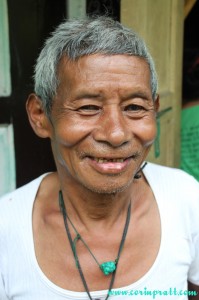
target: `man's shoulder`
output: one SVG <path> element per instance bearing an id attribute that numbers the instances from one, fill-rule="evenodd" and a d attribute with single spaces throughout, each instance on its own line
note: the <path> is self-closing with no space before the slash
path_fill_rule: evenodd
<path id="1" fill-rule="evenodd" d="M 23 186 L 5 195 L 0 198 L 0 242 L 1 244 L 1 239 L 6 240 L 11 234 L 15 235 L 16 232 L 15 229 L 19 230 L 25 227 L 27 223 L 27 219 L 31 218 L 34 201 L 36 195 L 41 182 L 45 174 L 44 174 Z"/>
<path id="2" fill-rule="evenodd" d="M 153 190 L 160 191 L 168 197 L 175 198 L 183 200 L 184 199 L 189 202 L 193 201 L 197 201 L 199 206 L 199 182 L 195 178 L 184 171 L 179 169 L 165 166 L 157 165 L 149 162 L 144 172 L 145 176 Z"/>
<path id="3" fill-rule="evenodd" d="M 44 174 L 42 175 L 28 183 L 18 188 L 13 191 L 6 194 L 0 197 L 0 212 L 7 208 L 8 206 L 9 208 L 20 205 L 19 204 L 19 201 L 22 205 L 25 203 L 27 203 L 27 200 L 33 197 L 37 192 L 39 186 L 43 178 L 46 174 Z M 25 200 L 26 200 L 26 202 L 22 201 Z"/>
<path id="4" fill-rule="evenodd" d="M 175 180 L 183 183 L 184 182 L 192 184 L 198 187 L 199 189 L 199 183 L 195 178 L 184 171 L 178 168 L 170 167 L 156 164 L 149 162 L 147 165 L 146 169 L 146 173 L 150 176 L 151 176 L 159 180 L 165 179 L 166 180 L 174 182 L 173 181 Z"/>
<path id="5" fill-rule="evenodd" d="M 192 176 L 182 170 L 165 166 L 157 165 L 149 162 L 144 173 L 153 191 L 156 191 L 158 195 L 162 195 L 166 202 L 167 203 L 171 203 L 186 210 L 195 210 L 199 211 L 199 182 Z"/>

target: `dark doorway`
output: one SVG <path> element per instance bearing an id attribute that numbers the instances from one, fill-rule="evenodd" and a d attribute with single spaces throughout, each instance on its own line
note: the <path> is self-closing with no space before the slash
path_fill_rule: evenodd
<path id="1" fill-rule="evenodd" d="M 199 48 L 198 27 L 199 29 L 199 1 L 196 1 L 196 2 L 191 11 L 185 20 L 184 25 L 184 47 L 185 49 L 190 48 Z"/>
<path id="2" fill-rule="evenodd" d="M 184 42 L 183 65 L 183 77 L 182 92 L 183 104 L 186 104 L 190 99 L 190 101 L 194 99 L 195 99 L 194 94 L 194 90 L 192 92 L 191 89 L 199 90 L 199 86 L 198 88 L 199 81 L 199 77 L 198 71 L 193 71 L 195 72 L 190 73 L 191 66 L 193 63 L 197 58 L 199 54 L 199 40 L 198 36 L 199 20 L 199 1 L 196 1 L 196 2 L 193 7 L 189 14 L 185 20 L 184 25 Z"/>
<path id="3" fill-rule="evenodd" d="M 25 108 L 25 104 L 28 94 L 33 91 L 32 81 L 33 69 L 37 55 L 45 39 L 54 28 L 65 16 L 65 0 L 59 0 L 55 1 L 51 0 L 8 0 L 8 8 L 11 58 L 12 90 L 11 96 L 0 100 L 0 106 L 1 115 L 0 123 L 13 123 L 14 129 L 15 150 L 16 164 L 16 180 L 17 187 L 20 186 L 43 173 L 55 169 L 50 149 L 49 141 L 40 139 L 35 135 L 30 127 L 26 114 Z"/>

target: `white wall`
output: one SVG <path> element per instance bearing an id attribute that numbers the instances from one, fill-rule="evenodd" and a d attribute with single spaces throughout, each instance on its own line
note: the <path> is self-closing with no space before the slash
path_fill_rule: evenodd
<path id="1" fill-rule="evenodd" d="M 0 0 L 0 97 L 10 96 L 11 92 L 11 82 L 10 65 L 10 61 L 9 40 L 9 36 L 8 21 L 7 0 Z"/>
<path id="2" fill-rule="evenodd" d="M 10 125 L 0 125 L 0 195 L 2 195 L 6 193 L 15 189 L 15 161 L 14 150 L 13 131 L 13 127 L 10 123 Z"/>

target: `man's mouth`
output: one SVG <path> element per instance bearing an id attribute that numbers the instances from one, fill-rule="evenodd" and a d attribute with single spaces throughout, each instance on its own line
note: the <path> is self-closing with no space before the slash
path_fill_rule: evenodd
<path id="1" fill-rule="evenodd" d="M 115 155 L 114 157 L 110 155 L 104 156 L 104 157 L 100 155 L 96 156 L 93 155 L 85 156 L 88 160 L 87 159 L 88 164 L 98 172 L 102 174 L 118 174 L 125 171 L 131 163 L 133 161 L 137 160 L 139 156 L 140 156 L 138 152 L 136 152 L 132 155 L 127 155 L 122 157 L 118 155 L 118 157 Z"/>
<path id="2" fill-rule="evenodd" d="M 120 162 L 120 163 L 124 162 L 127 158 L 114 158 L 110 159 L 104 158 L 97 158 L 93 157 L 95 158 L 91 158 L 98 163 L 103 163 L 116 162 Z"/>
<path id="3" fill-rule="evenodd" d="M 119 158 L 113 157 L 89 157 L 89 162 L 93 168 L 97 170 L 98 172 L 106 174 L 117 174 L 122 172 L 127 168 L 131 161 L 133 157 L 134 156 L 126 157 L 117 157 Z"/>

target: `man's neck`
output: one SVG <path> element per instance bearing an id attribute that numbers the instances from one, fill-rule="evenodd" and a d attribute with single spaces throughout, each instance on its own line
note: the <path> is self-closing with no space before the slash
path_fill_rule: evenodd
<path id="1" fill-rule="evenodd" d="M 64 201 L 68 215 L 76 224 L 83 225 L 87 228 L 92 228 L 92 226 L 107 227 L 112 227 L 116 221 L 125 219 L 128 207 L 131 201 L 132 206 L 132 210 L 138 210 L 142 205 L 143 197 L 145 189 L 144 186 L 147 185 L 143 177 L 138 180 L 134 180 L 131 185 L 124 190 L 113 194 L 98 193 L 91 191 L 86 188 L 82 186 L 77 186 L 69 184 L 65 181 L 65 185 L 61 184 L 61 188 L 63 195 Z"/>

